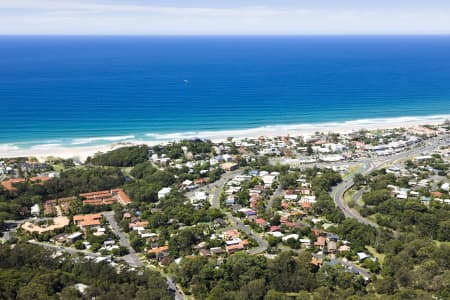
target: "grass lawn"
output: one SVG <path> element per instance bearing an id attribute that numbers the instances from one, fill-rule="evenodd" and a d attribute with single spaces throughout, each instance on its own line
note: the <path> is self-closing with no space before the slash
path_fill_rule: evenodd
<path id="1" fill-rule="evenodd" d="M 343 178 L 346 179 L 350 176 L 354 175 L 357 171 L 361 169 L 361 165 L 353 165 L 355 166 L 350 166 L 347 173 L 343 175 Z"/>
<path id="2" fill-rule="evenodd" d="M 383 264 L 385 258 L 385 254 L 378 253 L 375 248 L 368 246 L 365 247 L 369 250 L 370 254 L 377 258 L 381 265 L 382 264 Z"/>
<path id="3" fill-rule="evenodd" d="M 131 171 L 133 168 L 134 167 L 122 167 L 121 169 L 124 174 L 129 176 Z"/>
<path id="4" fill-rule="evenodd" d="M 351 189 L 349 189 L 344 195 L 344 199 L 347 204 L 349 204 L 352 200 L 353 197 L 356 192 L 355 190 Z"/>

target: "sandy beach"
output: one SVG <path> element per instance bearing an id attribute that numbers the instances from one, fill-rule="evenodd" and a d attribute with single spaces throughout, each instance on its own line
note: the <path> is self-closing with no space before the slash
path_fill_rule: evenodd
<path id="1" fill-rule="evenodd" d="M 225 140 L 230 137 L 237 139 L 250 138 L 255 138 L 261 136 L 269 137 L 290 135 L 291 136 L 309 135 L 318 132 L 322 132 L 347 133 L 363 129 L 370 130 L 400 128 L 408 128 L 424 124 L 434 125 L 441 124 L 446 120 L 450 119 L 450 115 L 434 115 L 436 116 L 416 117 L 408 117 L 373 119 L 365 119 L 350 121 L 313 124 L 281 125 L 268 126 L 250 129 L 237 130 L 186 132 L 162 134 L 146 134 L 146 139 L 127 140 L 126 142 L 115 142 L 98 145 L 91 145 L 81 146 L 79 139 L 70 146 L 64 146 L 60 144 L 44 144 L 28 148 L 21 148 L 13 144 L 0 144 L 0 158 L 23 157 L 35 157 L 41 161 L 45 160 L 47 157 L 70 158 L 83 162 L 88 157 L 100 152 L 107 152 L 122 147 L 143 144 L 151 146 L 177 140 L 195 138 L 202 138 L 209 139 L 215 142 L 220 142 Z M 88 141 L 93 138 L 85 138 Z"/>

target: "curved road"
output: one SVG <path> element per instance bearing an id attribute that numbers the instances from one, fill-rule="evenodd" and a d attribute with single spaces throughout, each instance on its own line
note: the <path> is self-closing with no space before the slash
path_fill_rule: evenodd
<path id="1" fill-rule="evenodd" d="M 262 253 L 266 251 L 268 247 L 268 242 L 259 236 L 251 229 L 247 226 L 242 223 L 239 218 L 234 217 L 230 214 L 228 214 L 228 218 L 232 220 L 236 223 L 236 227 L 244 232 L 248 235 L 250 236 L 258 243 L 258 247 L 247 250 L 249 254 L 258 254 Z"/>
<path id="2" fill-rule="evenodd" d="M 383 167 L 387 164 L 406 159 L 416 156 L 424 152 L 429 152 L 442 145 L 448 145 L 450 134 L 427 140 L 425 146 L 416 148 L 387 157 L 375 158 L 371 160 L 364 161 L 363 169 L 358 172 L 364 175 L 368 174 L 375 170 Z M 378 228 L 378 224 L 368 219 L 361 216 L 357 211 L 352 209 L 344 202 L 344 193 L 351 188 L 354 184 L 352 179 L 354 175 L 354 173 L 338 185 L 334 187 L 330 193 L 336 204 L 342 211 L 346 217 L 355 219 L 361 223 L 373 226 Z M 359 197 L 357 199 L 362 196 L 362 193 L 358 193 Z"/>

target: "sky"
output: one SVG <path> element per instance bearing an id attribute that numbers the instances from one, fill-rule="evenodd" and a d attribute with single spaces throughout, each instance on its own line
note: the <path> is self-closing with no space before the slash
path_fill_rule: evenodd
<path id="1" fill-rule="evenodd" d="M 141 35 L 325 35 L 378 34 L 450 34 L 450 0 L 444 0 L 223 0 L 61 0 L 0 0 L 0 35 Z"/>

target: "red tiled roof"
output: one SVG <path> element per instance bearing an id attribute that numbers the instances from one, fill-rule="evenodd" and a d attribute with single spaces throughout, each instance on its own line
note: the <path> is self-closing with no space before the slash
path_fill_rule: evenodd
<path id="1" fill-rule="evenodd" d="M 227 238 L 232 238 L 239 237 L 240 235 L 239 231 L 234 229 L 229 230 L 224 232 L 224 236 Z"/>
<path id="2" fill-rule="evenodd" d="M 280 216 L 280 221 L 281 223 L 285 223 L 288 222 L 288 217 L 284 216 L 282 216 L 281 218 Z"/>
<path id="3" fill-rule="evenodd" d="M 127 194 L 122 190 L 124 189 L 113 189 L 112 192 L 113 194 L 116 193 L 118 197 L 118 200 L 121 204 L 126 205 L 130 203 L 131 203 L 131 201 Z"/>
<path id="4" fill-rule="evenodd" d="M 279 226 L 271 226 L 270 230 L 271 232 L 280 231 L 281 229 L 281 227 Z"/>
<path id="5" fill-rule="evenodd" d="M 141 227 L 145 227 L 148 226 L 149 222 L 147 221 L 141 221 L 139 222 L 140 221 L 132 223 L 129 224 L 129 228 Z"/>
<path id="6" fill-rule="evenodd" d="M 227 252 L 240 250 L 244 249 L 244 246 L 243 245 L 239 243 L 239 244 L 232 245 L 228 246 L 226 246 L 226 250 Z"/>
<path id="7" fill-rule="evenodd" d="M 34 176 L 36 177 L 31 177 L 30 179 L 32 182 L 41 181 L 43 182 L 51 180 L 52 178 L 48 176 Z"/>
<path id="8" fill-rule="evenodd" d="M 85 205 L 109 205 L 118 202 L 124 205 L 128 205 L 131 201 L 124 191 L 121 189 L 113 189 L 110 191 L 107 190 L 94 192 L 84 193 L 80 194 L 80 197 L 85 198 L 82 203 Z"/>
<path id="9" fill-rule="evenodd" d="M 286 221 L 285 226 L 292 228 L 297 227 L 301 227 L 301 224 L 299 223 L 287 222 Z"/>
<path id="10" fill-rule="evenodd" d="M 303 202 L 302 204 L 302 208 L 307 209 L 308 209 L 312 208 L 312 204 L 309 202 Z"/>
<path id="11" fill-rule="evenodd" d="M 13 186 L 13 185 L 17 183 L 22 183 L 26 181 L 24 178 L 13 178 L 15 179 L 10 179 L 6 180 L 1 183 L 3 187 L 7 190 L 12 191 L 17 189 Z"/>
<path id="12" fill-rule="evenodd" d="M 159 253 L 168 251 L 169 247 L 168 249 L 168 246 L 160 246 L 162 247 L 155 248 L 148 250 L 148 253 L 160 254 Z"/>
<path id="13" fill-rule="evenodd" d="M 437 191 L 433 192 L 430 193 L 430 194 L 435 197 L 441 197 L 443 194 L 441 192 Z"/>
<path id="14" fill-rule="evenodd" d="M 207 177 L 203 178 L 199 178 L 194 180 L 194 184 L 197 184 L 195 185 L 200 184 L 207 183 L 209 182 L 209 178 Z"/>
<path id="15" fill-rule="evenodd" d="M 77 215 L 76 214 L 73 218 L 74 223 L 77 225 L 82 226 L 80 227 L 95 226 L 100 225 L 100 219 L 102 218 L 102 214 L 100 213 L 96 213 L 98 214 Z"/>
<path id="16" fill-rule="evenodd" d="M 316 243 L 315 241 L 314 244 L 315 246 L 319 246 L 323 247 L 325 245 L 326 241 L 325 237 L 319 236 L 317 239 Z"/>
<path id="17" fill-rule="evenodd" d="M 266 225 L 267 222 L 263 219 L 261 218 L 257 218 L 256 220 L 255 218 L 255 223 L 259 225 Z"/>

